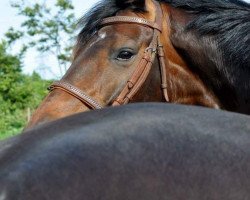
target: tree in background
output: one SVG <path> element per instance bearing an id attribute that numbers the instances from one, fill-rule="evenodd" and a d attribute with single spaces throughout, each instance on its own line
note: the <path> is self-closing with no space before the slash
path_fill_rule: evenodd
<path id="1" fill-rule="evenodd" d="M 57 60 L 60 73 L 58 77 L 64 74 L 69 63 L 73 44 L 73 39 L 75 35 L 76 21 L 71 0 L 54 0 L 55 5 L 50 7 L 47 5 L 53 1 L 40 0 L 39 4 L 28 0 L 15 1 L 12 6 L 17 9 L 20 16 L 24 17 L 24 21 L 19 30 L 12 28 L 6 33 L 6 41 L 0 43 L 0 127 L 0 139 L 19 133 L 27 123 L 30 114 L 40 103 L 47 93 L 46 89 L 49 84 L 50 86 L 51 81 L 43 80 L 36 72 L 31 75 L 24 75 L 22 72 L 22 61 L 25 54 L 29 49 L 33 50 L 34 48 L 39 52 L 49 55 L 53 55 Z M 23 44 L 21 50 L 16 56 L 7 53 L 16 42 Z"/>
<path id="2" fill-rule="evenodd" d="M 21 71 L 21 62 L 19 57 L 11 55 L 7 52 L 7 43 L 3 41 L 0 44 L 0 108 L 0 140 L 18 133 L 21 131 L 27 122 L 30 112 L 36 108 L 43 98 L 47 93 L 46 88 L 52 81 L 48 81 L 42 80 L 38 74 L 34 73 L 31 76 L 22 74 Z"/>
<path id="3" fill-rule="evenodd" d="M 61 76 L 65 73 L 70 60 L 73 43 L 75 37 L 76 21 L 77 21 L 73 12 L 74 10 L 71 0 L 55 0 L 54 3 L 53 9 L 48 5 L 48 1 L 40 1 L 40 3 L 31 3 L 26 0 L 21 0 L 12 4 L 12 8 L 13 7 L 17 9 L 19 15 L 25 17 L 25 20 L 22 24 L 20 30 L 15 30 L 14 28 L 10 28 L 6 34 L 7 40 L 10 45 L 17 41 L 25 41 L 22 45 L 22 49 L 20 52 L 20 56 L 24 55 L 27 50 L 31 48 L 36 48 L 36 50 L 42 53 L 52 56 L 56 58 L 60 74 L 59 76 Z M 53 1 L 49 1 L 50 3 Z"/>

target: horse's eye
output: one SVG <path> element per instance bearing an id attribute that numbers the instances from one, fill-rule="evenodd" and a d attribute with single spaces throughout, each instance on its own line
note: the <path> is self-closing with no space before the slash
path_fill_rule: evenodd
<path id="1" fill-rule="evenodd" d="M 122 51 L 118 54 L 117 59 L 117 60 L 121 61 L 125 61 L 131 59 L 134 55 L 132 52 L 128 51 Z"/>

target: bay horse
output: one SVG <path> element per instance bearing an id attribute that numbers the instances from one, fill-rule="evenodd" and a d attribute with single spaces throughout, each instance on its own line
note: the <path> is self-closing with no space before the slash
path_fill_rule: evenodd
<path id="1" fill-rule="evenodd" d="M 36 126 L 23 134 L 2 142 L 0 146 L 0 200 L 58 200 L 136 200 L 140 199 L 147 200 L 158 199 L 165 200 L 178 200 L 182 199 L 195 200 L 250 200 L 250 116 L 200 107 L 159 103 L 144 104 L 142 103 L 108 108 L 82 113 L 52 122 Z"/>
<path id="2" fill-rule="evenodd" d="M 80 22 L 83 28 L 78 36 L 77 43 L 74 50 L 72 65 L 60 81 L 51 85 L 51 91 L 33 115 L 27 127 L 29 127 L 80 112 L 86 111 L 92 108 L 101 108 L 112 105 L 121 105 L 131 102 L 161 102 L 166 101 L 171 103 L 197 105 L 249 114 L 250 108 L 250 4 L 241 1 L 231 0 L 226 1 L 222 0 L 158 0 L 103 0 L 86 15 Z"/>

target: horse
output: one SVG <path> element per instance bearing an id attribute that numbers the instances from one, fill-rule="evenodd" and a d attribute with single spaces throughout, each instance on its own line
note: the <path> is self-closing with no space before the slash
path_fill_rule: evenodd
<path id="1" fill-rule="evenodd" d="M 82 28 L 77 39 L 72 58 L 72 63 L 69 69 L 60 81 L 53 83 L 50 87 L 50 92 L 32 116 L 27 128 L 33 127 L 35 125 L 92 109 L 97 109 L 113 105 L 122 105 L 137 102 L 168 102 L 178 104 L 196 105 L 248 114 L 250 113 L 250 21 L 250 5 L 245 2 L 233 0 L 205 0 L 199 1 L 191 0 L 103 0 L 80 20 L 79 24 Z"/>
<path id="2" fill-rule="evenodd" d="M 173 200 L 186 199 L 199 200 L 203 199 L 222 200 L 243 200 L 250 199 L 250 116 L 246 115 L 193 106 L 178 105 L 161 103 L 141 103 L 107 108 L 78 114 L 34 127 L 22 134 L 3 142 L 0 148 L 0 200 L 40 200 L 44 199 L 51 200 L 59 199 L 64 200 L 115 200 L 162 199 Z"/>

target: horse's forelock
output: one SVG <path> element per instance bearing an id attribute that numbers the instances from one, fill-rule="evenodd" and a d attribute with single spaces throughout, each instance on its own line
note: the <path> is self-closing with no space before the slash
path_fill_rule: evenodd
<path id="1" fill-rule="evenodd" d="M 146 7 L 145 9 L 145 0 L 126 0 L 120 1 L 122 0 L 116 0 L 116 5 L 121 9 L 131 8 L 132 9 L 138 11 L 145 11 Z"/>
<path id="2" fill-rule="evenodd" d="M 138 12 L 144 12 L 145 10 L 145 0 L 104 0 L 94 5 L 92 9 L 88 12 L 80 19 L 78 23 L 78 27 L 82 29 L 81 30 L 77 38 L 77 43 L 75 46 L 73 55 L 73 59 L 77 54 L 81 46 L 83 46 L 93 35 L 96 31 L 102 19 L 106 18 L 107 17 L 114 16 L 117 12 L 121 10 L 130 9 L 134 10 Z"/>

